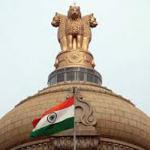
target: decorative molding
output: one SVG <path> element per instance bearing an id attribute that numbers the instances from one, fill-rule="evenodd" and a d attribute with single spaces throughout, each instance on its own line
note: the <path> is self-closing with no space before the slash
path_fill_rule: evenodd
<path id="1" fill-rule="evenodd" d="M 131 147 L 127 145 L 123 145 L 118 143 L 109 142 L 105 141 L 106 142 L 102 141 L 101 140 L 100 146 L 99 144 L 98 150 L 145 150 L 142 148 L 135 148 L 135 147 L 136 146 L 132 145 L 133 147 Z"/>
<path id="2" fill-rule="evenodd" d="M 76 123 L 78 124 L 80 123 L 84 125 L 85 126 L 95 126 L 96 124 L 96 119 L 93 113 L 93 110 L 89 103 L 88 104 L 85 100 L 84 101 L 82 97 L 78 98 L 77 97 L 76 107 L 77 113 L 76 118 L 77 117 Z M 78 112 L 79 112 L 81 113 L 78 114 Z"/>
<path id="3" fill-rule="evenodd" d="M 58 54 L 56 58 L 55 65 L 53 65 L 57 68 L 55 69 L 58 69 L 66 67 L 78 66 L 83 67 L 89 68 L 93 69 L 95 65 L 94 64 L 93 56 L 90 52 L 84 51 L 82 51 L 78 49 L 77 50 L 69 51 L 62 52 Z"/>
<path id="4" fill-rule="evenodd" d="M 101 137 L 97 135 L 95 136 L 77 136 L 76 139 L 76 149 L 79 150 L 147 150 L 145 149 L 144 149 L 135 145 L 123 142 L 116 140 L 107 139 L 107 137 L 104 141 L 103 138 L 99 138 Z M 71 136 L 62 137 L 52 137 L 47 139 L 39 140 L 32 142 L 27 143 L 17 146 L 13 148 L 10 148 L 10 150 L 73 150 L 74 144 L 74 138 Z"/>

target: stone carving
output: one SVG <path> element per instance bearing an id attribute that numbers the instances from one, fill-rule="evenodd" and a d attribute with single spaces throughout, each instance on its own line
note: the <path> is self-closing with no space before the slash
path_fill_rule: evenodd
<path id="1" fill-rule="evenodd" d="M 121 142 L 116 140 L 115 143 L 113 140 L 112 142 L 108 140 L 102 141 L 104 140 L 99 137 L 101 136 L 76 136 L 76 149 L 79 150 L 144 150 L 143 148 L 135 146 L 136 145 L 121 143 Z M 73 150 L 74 146 L 74 140 L 73 136 L 64 136 L 62 137 L 54 137 L 43 140 L 38 140 L 34 142 L 32 142 L 26 143 L 10 149 L 11 150 Z"/>
<path id="2" fill-rule="evenodd" d="M 80 136 L 82 137 L 77 137 L 76 148 L 78 150 L 97 150 L 100 143 L 100 139 L 99 136 Z"/>
<path id="3" fill-rule="evenodd" d="M 67 60 L 68 62 L 69 63 L 74 63 L 72 64 L 77 63 L 83 63 L 84 59 L 83 57 L 85 56 L 79 52 L 80 53 L 69 53 L 67 56 L 66 62 Z"/>
<path id="4" fill-rule="evenodd" d="M 50 23 L 55 27 L 60 27 L 58 29 L 58 33 L 57 34 L 59 35 L 57 35 L 59 43 L 60 43 L 60 46 L 62 51 L 66 51 L 67 49 L 67 39 L 65 31 L 67 29 L 65 29 L 67 17 L 61 14 L 58 13 L 57 12 L 53 18 L 53 21 Z"/>
<path id="5" fill-rule="evenodd" d="M 57 138 L 56 141 L 55 139 L 53 143 L 54 147 L 54 150 L 73 150 L 74 144 L 73 137 L 61 137 Z"/>
<path id="6" fill-rule="evenodd" d="M 70 8 L 68 12 L 68 17 L 66 23 L 66 33 L 68 45 L 68 47 L 70 50 L 73 49 L 80 49 L 81 47 L 82 42 L 81 39 L 83 35 L 83 25 L 81 17 L 80 7 L 72 6 L 70 6 Z"/>
<path id="7" fill-rule="evenodd" d="M 95 18 L 93 14 L 87 15 L 82 17 L 81 14 L 80 7 L 78 6 L 70 6 L 68 13 L 68 15 L 66 16 L 62 14 L 56 13 L 51 24 L 55 27 L 58 27 L 58 40 L 60 44 L 61 48 L 62 51 L 73 50 L 78 50 L 76 49 L 87 51 L 88 49 L 89 44 L 91 40 L 91 29 L 89 28 L 93 28 L 97 26 L 96 18 Z"/>
<path id="8" fill-rule="evenodd" d="M 91 40 L 92 35 L 90 27 L 94 28 L 95 27 L 97 26 L 96 17 L 95 19 L 93 12 L 92 14 L 84 16 L 83 18 L 84 30 L 83 38 L 82 45 L 82 50 L 87 51 L 89 46 L 89 44 Z"/>
<path id="9" fill-rule="evenodd" d="M 93 114 L 93 110 L 91 106 L 85 101 L 84 101 L 82 97 L 78 98 L 77 97 L 76 106 L 77 113 L 79 112 L 78 111 L 80 112 L 78 116 L 78 114 L 76 116 L 77 118 L 76 122 L 78 123 L 76 124 L 80 123 L 84 125 L 85 126 L 95 126 L 96 124 L 96 119 L 94 115 Z"/>
<path id="10" fill-rule="evenodd" d="M 75 50 L 77 51 L 67 51 L 63 53 L 59 53 L 56 59 L 55 63 L 55 67 L 58 68 L 62 68 L 67 66 L 68 67 L 76 66 L 80 66 L 88 68 L 94 68 L 95 65 L 94 64 L 93 56 L 89 53 L 84 51 Z"/>
<path id="11" fill-rule="evenodd" d="M 135 148 L 125 145 L 124 145 L 117 143 L 110 142 L 104 141 L 106 142 L 102 141 L 101 140 L 98 150 L 143 150 L 139 148 Z"/>

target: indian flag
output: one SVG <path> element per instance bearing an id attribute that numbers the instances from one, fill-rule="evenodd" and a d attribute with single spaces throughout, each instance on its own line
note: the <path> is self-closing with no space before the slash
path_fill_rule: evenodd
<path id="1" fill-rule="evenodd" d="M 71 97 L 67 99 L 62 103 L 51 108 L 43 113 L 39 118 L 35 118 L 32 123 L 34 128 L 31 133 L 30 137 L 47 136 L 69 129 L 74 128 L 74 97 Z"/>

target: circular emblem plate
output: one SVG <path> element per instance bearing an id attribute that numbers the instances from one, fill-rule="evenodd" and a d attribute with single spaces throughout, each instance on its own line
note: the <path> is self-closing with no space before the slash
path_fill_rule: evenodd
<path id="1" fill-rule="evenodd" d="M 57 114 L 54 112 L 50 114 L 47 116 L 47 121 L 52 124 L 54 124 L 57 118 Z"/>

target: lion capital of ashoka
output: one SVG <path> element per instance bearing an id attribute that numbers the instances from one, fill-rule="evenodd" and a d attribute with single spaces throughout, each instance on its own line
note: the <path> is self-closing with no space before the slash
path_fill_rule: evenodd
<path id="1" fill-rule="evenodd" d="M 93 28 L 97 26 L 96 18 L 91 14 L 81 17 L 80 7 L 78 6 L 70 6 L 68 13 L 68 15 L 66 16 L 62 14 L 56 13 L 55 16 L 54 16 L 51 24 L 55 27 L 58 27 L 58 40 L 60 44 L 62 52 L 63 51 L 76 50 L 87 51 L 91 40 L 91 28 Z"/>

